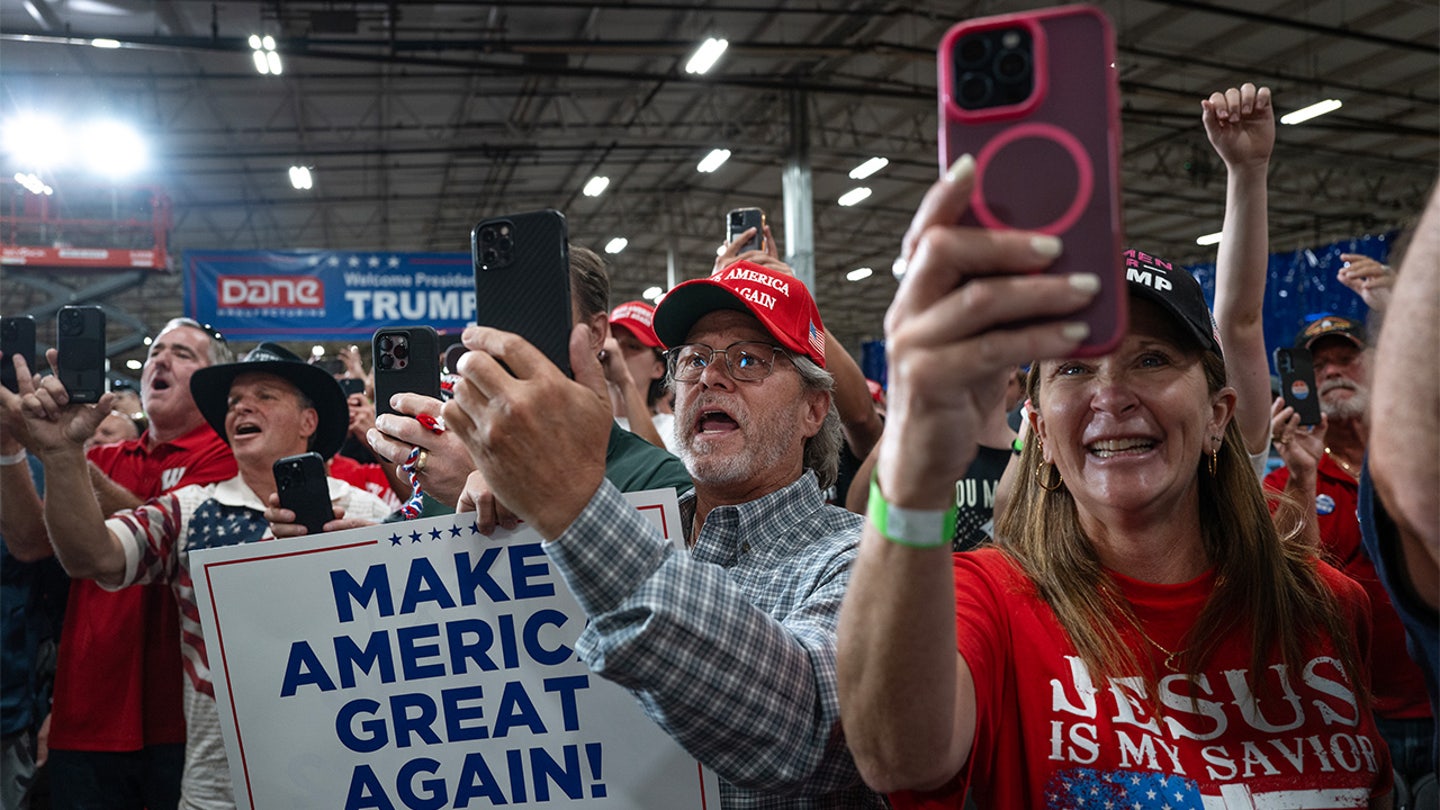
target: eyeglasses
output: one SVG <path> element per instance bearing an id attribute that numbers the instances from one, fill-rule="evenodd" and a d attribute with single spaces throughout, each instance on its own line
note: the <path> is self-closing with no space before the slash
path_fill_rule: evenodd
<path id="1" fill-rule="evenodd" d="M 716 355 L 724 356 L 729 375 L 736 381 L 759 381 L 771 375 L 777 356 L 786 356 L 785 350 L 772 344 L 756 341 L 739 341 L 723 349 L 716 349 L 704 344 L 696 343 L 677 346 L 666 353 L 669 373 L 674 380 L 682 382 L 693 382 L 699 379 L 703 372 L 711 363 Z"/>

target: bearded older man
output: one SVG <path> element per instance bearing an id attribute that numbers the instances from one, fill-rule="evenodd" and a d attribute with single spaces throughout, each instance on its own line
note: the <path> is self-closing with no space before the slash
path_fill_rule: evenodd
<path id="1" fill-rule="evenodd" d="M 1295 346 L 1311 351 L 1323 418 L 1321 425 L 1308 430 L 1298 425 L 1298 417 L 1277 398 L 1273 406 L 1272 435 L 1285 466 L 1265 477 L 1266 488 L 1284 491 L 1300 503 L 1314 506 L 1305 510 L 1305 518 L 1336 565 L 1365 588 L 1372 602 L 1374 625 L 1373 647 L 1377 664 L 1371 675 L 1377 726 L 1390 748 L 1394 768 L 1409 781 L 1435 768 L 1434 723 L 1421 667 L 1403 653 L 1406 648 L 1404 628 L 1369 556 L 1363 551 L 1357 510 L 1360 477 L 1368 440 L 1370 349 L 1364 325 L 1347 318 L 1328 314 L 1307 324 L 1297 336 Z"/>

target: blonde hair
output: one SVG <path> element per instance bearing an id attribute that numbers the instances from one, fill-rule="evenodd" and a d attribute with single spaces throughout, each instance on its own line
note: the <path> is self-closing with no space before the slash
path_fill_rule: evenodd
<path id="1" fill-rule="evenodd" d="M 1313 539 L 1305 536 L 1299 521 L 1283 534 L 1275 527 L 1237 427 L 1233 420 L 1226 426 L 1213 477 L 1208 470 L 1210 458 L 1203 453 L 1197 461 L 1199 482 L 1199 520 L 1204 550 L 1216 573 L 1215 587 L 1177 655 L 1182 672 L 1198 673 L 1233 632 L 1247 629 L 1251 636 L 1251 669 L 1260 671 L 1273 656 L 1292 666 L 1300 662 L 1307 642 L 1328 633 L 1357 694 L 1366 695 L 1358 674 L 1356 645 L 1335 598 L 1317 569 L 1318 555 Z M 1092 673 L 1118 674 L 1142 671 L 1136 652 L 1124 640 L 1113 622 L 1117 613 L 1139 622 L 1118 588 L 1106 574 L 1080 523 L 1076 503 L 1063 482 L 1051 492 L 1040 485 L 1035 474 L 1044 462 L 1039 441 L 1026 442 L 1020 460 L 1022 473 L 996 527 L 999 546 L 1017 561 L 1056 616 Z M 1213 395 L 1226 385 L 1224 363 L 1218 355 L 1205 351 L 1202 361 L 1209 392 Z M 1026 381 L 1026 392 L 1036 410 L 1043 398 L 1039 364 L 1035 363 Z M 1053 487 L 1055 475 L 1047 466 L 1038 473 Z"/>

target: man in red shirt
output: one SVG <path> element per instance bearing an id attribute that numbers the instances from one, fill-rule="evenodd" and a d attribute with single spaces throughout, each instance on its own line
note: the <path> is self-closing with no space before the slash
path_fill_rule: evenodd
<path id="1" fill-rule="evenodd" d="M 1297 337 L 1295 346 L 1311 350 L 1324 422 L 1310 431 L 1298 426 L 1298 417 L 1277 398 L 1271 432 L 1284 465 L 1265 478 L 1266 488 L 1283 491 L 1307 507 L 1305 518 L 1314 528 L 1331 563 L 1364 587 L 1372 603 L 1374 625 L 1372 687 L 1377 726 L 1390 747 L 1394 768 L 1410 782 L 1433 768 L 1433 720 L 1422 670 L 1406 653 L 1405 631 L 1370 558 L 1363 552 L 1357 512 L 1359 477 L 1367 446 L 1368 372 L 1369 353 L 1364 325 L 1350 319 L 1328 314 L 1309 323 Z"/>
<path id="2" fill-rule="evenodd" d="M 158 810 L 177 807 L 185 749 L 178 608 L 165 583 L 108 592 L 89 579 L 72 581 L 60 645 L 48 737 L 54 808 L 97 807 Z M 195 370 L 234 359 L 221 336 L 191 319 L 172 319 L 152 342 L 141 377 L 141 396 L 150 428 L 136 440 L 90 448 L 91 479 L 106 514 L 187 485 L 212 483 L 234 477 L 238 469 L 227 445 L 207 424 L 190 396 L 189 379 Z M 11 553 L 21 560 L 39 559 L 52 553 L 28 464 L 0 466 L 0 497 L 8 506 L 0 515 L 0 530 Z M 1 419 L 0 454 L 13 458 L 23 446 L 22 422 L 7 396 Z"/>

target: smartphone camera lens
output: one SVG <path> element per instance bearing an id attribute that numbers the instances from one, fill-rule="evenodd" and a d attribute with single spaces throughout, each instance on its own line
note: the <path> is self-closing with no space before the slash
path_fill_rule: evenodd
<path id="1" fill-rule="evenodd" d="M 1001 53 L 996 61 L 996 74 L 1001 81 L 1011 83 L 1021 81 L 1029 75 L 1030 67 L 1030 57 L 1022 51 L 1016 50 L 1009 50 Z"/>
<path id="2" fill-rule="evenodd" d="M 402 341 L 397 340 L 393 349 L 393 357 L 399 360 L 404 359 L 408 357 L 408 345 Z"/>
<path id="3" fill-rule="evenodd" d="M 378 342 L 379 347 L 382 352 L 390 352 L 394 342 L 390 336 L 386 335 L 385 336 L 381 336 Z"/>
<path id="4" fill-rule="evenodd" d="M 493 244 L 496 238 L 496 233 L 494 228 L 490 227 L 481 228 L 480 235 L 481 243 L 487 245 Z"/>
<path id="5" fill-rule="evenodd" d="M 74 310 L 65 309 L 60 312 L 60 320 L 59 324 L 61 333 L 67 336 L 75 336 L 80 334 L 82 330 L 82 317 L 80 313 Z"/>
<path id="6" fill-rule="evenodd" d="M 993 83 L 990 77 L 984 73 L 974 72 L 963 73 L 958 83 L 957 100 L 961 108 L 972 109 L 986 107 L 993 93 Z"/>
<path id="7" fill-rule="evenodd" d="M 394 365 L 394 357 L 388 353 L 386 354 L 381 354 L 378 358 L 378 365 L 381 370 L 387 371 L 392 369 Z"/>
<path id="8" fill-rule="evenodd" d="M 979 66 L 988 59 L 992 50 L 992 43 L 987 34 L 981 33 L 962 38 L 956 49 L 956 59 L 960 64 L 968 66 Z"/>

